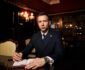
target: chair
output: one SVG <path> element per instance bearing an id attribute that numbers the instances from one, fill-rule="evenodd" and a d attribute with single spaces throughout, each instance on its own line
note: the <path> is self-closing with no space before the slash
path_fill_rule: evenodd
<path id="1" fill-rule="evenodd" d="M 15 50 L 16 50 L 16 44 L 13 42 L 12 41 L 5 41 L 5 42 L 0 43 L 0 64 L 2 64 L 2 62 L 4 67 L 8 68 L 8 66 L 10 66 L 11 64 L 10 64 L 10 61 L 12 61 L 12 56 L 13 56 L 13 54 L 15 53 Z M 10 64 L 10 65 L 9 64 Z"/>
<path id="2" fill-rule="evenodd" d="M 29 38 L 25 40 L 26 47 L 28 45 L 31 39 L 29 39 Z"/>
<path id="3" fill-rule="evenodd" d="M 14 53 L 16 49 L 16 44 L 14 42 L 10 41 L 7 41 L 0 44 L 0 55 L 7 56 L 12 56 Z"/>

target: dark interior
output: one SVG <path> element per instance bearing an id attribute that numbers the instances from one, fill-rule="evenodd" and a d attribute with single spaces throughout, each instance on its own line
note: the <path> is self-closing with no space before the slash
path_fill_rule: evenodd
<path id="1" fill-rule="evenodd" d="M 21 11 L 22 10 L 23 10 L 28 7 L 34 9 L 30 11 L 32 11 L 36 14 L 43 11 L 49 13 L 50 18 L 52 22 L 56 21 L 58 21 L 54 19 L 57 18 L 62 18 L 63 20 L 63 27 L 58 29 L 60 30 L 62 37 L 62 44 L 64 48 L 64 56 L 61 62 L 60 61 L 59 70 L 84 70 L 85 68 L 85 3 L 84 5 L 85 1 L 83 0 L 61 0 L 61 3 L 57 5 L 52 5 L 52 6 L 47 4 L 43 2 L 41 1 L 43 0 L 26 0 L 28 1 L 24 0 L 15 0 L 17 1 L 13 0 L 14 1 L 10 0 L 0 0 L 0 42 L 10 39 L 15 40 L 13 41 L 18 41 L 18 46 L 17 51 L 22 51 L 25 47 L 26 46 L 24 42 L 25 39 L 30 38 L 31 38 L 34 33 L 38 31 L 38 28 L 36 24 L 36 20 L 31 20 L 27 22 L 26 23 L 24 19 L 19 18 L 17 13 Z M 77 25 L 77 27 L 70 28 L 66 28 L 65 25 L 68 25 L 71 24 L 74 26 Z M 0 69 L 3 70 L 1 69 L 5 70 L 3 66 L 0 66 Z M 15 4 L 16 2 L 16 6 Z M 28 10 L 27 8 L 26 10 Z M 24 6 L 25 5 L 27 6 Z"/>

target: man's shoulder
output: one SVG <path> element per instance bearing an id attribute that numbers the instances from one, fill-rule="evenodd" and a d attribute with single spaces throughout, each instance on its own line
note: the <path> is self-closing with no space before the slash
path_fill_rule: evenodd
<path id="1" fill-rule="evenodd" d="M 57 29 L 52 29 L 51 27 L 50 32 L 54 34 L 59 33 L 61 32 Z"/>
<path id="2" fill-rule="evenodd" d="M 51 34 L 56 38 L 54 39 L 58 38 L 62 38 L 60 37 L 62 36 L 60 31 L 57 29 L 51 29 L 50 31 L 50 35 Z"/>

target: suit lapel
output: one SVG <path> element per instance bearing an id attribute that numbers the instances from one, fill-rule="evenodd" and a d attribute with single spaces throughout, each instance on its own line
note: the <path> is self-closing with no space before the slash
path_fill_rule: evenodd
<path id="1" fill-rule="evenodd" d="M 48 44 L 51 44 L 49 43 L 53 40 L 51 40 L 53 36 L 51 32 L 49 31 L 45 39 L 46 40 L 42 40 L 42 36 L 41 33 L 37 34 L 39 35 L 38 38 L 38 42 L 41 46 L 41 47 L 45 48 Z"/>
<path id="2" fill-rule="evenodd" d="M 42 47 L 45 46 L 45 42 L 42 40 L 42 36 L 40 32 L 38 38 L 38 42 Z"/>
<path id="3" fill-rule="evenodd" d="M 49 31 L 46 37 L 44 42 L 45 46 L 49 45 L 47 44 L 51 42 L 52 37 L 52 33 Z"/>

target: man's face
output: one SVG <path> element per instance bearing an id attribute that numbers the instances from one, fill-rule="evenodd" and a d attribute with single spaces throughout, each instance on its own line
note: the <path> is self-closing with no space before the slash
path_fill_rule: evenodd
<path id="1" fill-rule="evenodd" d="M 42 32 L 46 32 L 44 31 L 48 30 L 49 26 L 49 23 L 48 16 L 44 15 L 39 16 L 37 17 L 37 21 L 39 28 Z"/>

